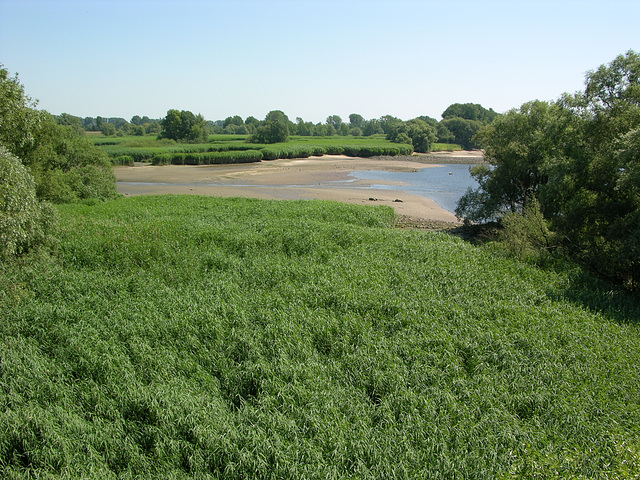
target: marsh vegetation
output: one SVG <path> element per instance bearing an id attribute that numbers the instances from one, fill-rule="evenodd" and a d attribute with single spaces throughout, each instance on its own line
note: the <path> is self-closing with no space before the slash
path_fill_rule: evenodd
<path id="1" fill-rule="evenodd" d="M 179 196 L 126 198 L 92 206 L 60 206 L 60 240 L 56 257 L 42 255 L 2 269 L 2 339 L 0 468 L 6 479 L 46 474 L 57 477 L 286 478 L 488 478 L 554 475 L 595 478 L 626 478 L 639 472 L 640 460 L 638 305 L 630 294 L 604 286 L 573 268 L 539 269 L 487 248 L 481 249 L 446 234 L 391 229 L 394 213 L 388 207 L 366 207 L 318 201 L 267 201 Z"/>

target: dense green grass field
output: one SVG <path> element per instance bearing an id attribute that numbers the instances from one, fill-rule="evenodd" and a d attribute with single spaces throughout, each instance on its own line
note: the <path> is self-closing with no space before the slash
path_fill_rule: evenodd
<path id="1" fill-rule="evenodd" d="M 186 196 L 124 198 L 104 204 L 60 206 L 61 237 L 55 256 L 39 255 L 20 265 L 2 264 L 0 280 L 0 404 L 0 478 L 317 478 L 493 479 L 498 478 L 637 478 L 640 472 L 640 309 L 636 300 L 569 268 L 539 269 L 442 233 L 394 230 L 392 209 L 312 201 L 285 202 Z"/>

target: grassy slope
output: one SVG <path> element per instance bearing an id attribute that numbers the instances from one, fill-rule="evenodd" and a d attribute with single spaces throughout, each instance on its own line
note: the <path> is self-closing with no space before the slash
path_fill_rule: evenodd
<path id="1" fill-rule="evenodd" d="M 118 478 L 160 476 L 174 478 L 460 478 L 532 477 L 613 478 L 640 474 L 640 347 L 637 305 L 620 294 L 602 295 L 588 285 L 578 288 L 579 274 L 544 272 L 442 234 L 391 230 L 392 209 L 317 202 L 289 202 L 166 196 L 123 199 L 98 206 L 62 206 L 62 237 L 56 260 L 41 259 L 35 268 L 15 270 L 3 265 L 0 336 L 0 476 L 18 478 L 31 472 L 71 478 Z M 600 306 L 603 312 L 594 314 L 584 303 Z"/>

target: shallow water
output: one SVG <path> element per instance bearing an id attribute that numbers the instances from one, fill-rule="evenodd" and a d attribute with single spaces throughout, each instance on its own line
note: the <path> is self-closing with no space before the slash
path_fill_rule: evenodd
<path id="1" fill-rule="evenodd" d="M 454 212 L 458 201 L 469 187 L 477 188 L 478 184 L 470 175 L 469 168 L 473 165 L 465 164 L 450 164 L 443 166 L 433 166 L 421 169 L 415 172 L 393 172 L 372 170 L 368 171 L 358 171 L 350 173 L 352 179 L 346 180 L 324 182 L 311 185 L 307 184 L 287 184 L 277 185 L 277 187 L 290 188 L 307 188 L 311 187 L 332 188 L 353 188 L 386 190 L 398 192 L 397 196 L 400 200 L 403 192 L 418 195 L 432 199 L 440 206 L 449 211 Z M 134 185 L 199 187 L 204 186 L 249 187 L 256 188 L 262 186 L 272 188 L 276 185 L 237 184 L 222 182 L 191 182 L 187 183 L 147 182 L 118 182 L 119 185 Z M 365 186 L 356 184 L 357 180 L 364 180 L 371 184 Z M 376 184 L 375 180 L 383 182 L 393 182 L 397 185 L 382 184 Z"/>
<path id="2" fill-rule="evenodd" d="M 410 193 L 430 198 L 447 210 L 454 212 L 458 201 L 469 187 L 477 188 L 478 184 L 470 175 L 469 168 L 473 165 L 463 164 L 450 164 L 443 166 L 437 166 L 421 169 L 416 172 L 357 171 L 350 174 L 359 180 L 403 182 L 403 185 L 372 184 L 371 188 Z"/>

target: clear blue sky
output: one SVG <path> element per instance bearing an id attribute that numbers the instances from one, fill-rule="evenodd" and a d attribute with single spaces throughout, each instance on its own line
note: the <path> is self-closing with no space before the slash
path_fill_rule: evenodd
<path id="1" fill-rule="evenodd" d="M 128 120 L 134 115 L 162 118 L 170 108 L 190 110 L 214 121 L 232 115 L 264 117 L 269 110 L 282 109 L 291 119 L 319 122 L 336 113 L 346 120 L 351 112 L 375 119 L 388 113 L 406 120 L 425 114 L 438 119 L 449 104 L 472 102 L 502 112 L 533 99 L 548 100 L 583 89 L 585 73 L 632 49 L 640 52 L 640 0 L 539 0 L 477 1 L 467 0 L 211 0 L 0 0 L 0 61 L 11 74 L 17 73 L 28 95 L 39 100 L 39 107 L 57 115 L 64 112 L 79 116 L 123 117 Z"/>

